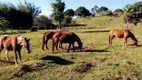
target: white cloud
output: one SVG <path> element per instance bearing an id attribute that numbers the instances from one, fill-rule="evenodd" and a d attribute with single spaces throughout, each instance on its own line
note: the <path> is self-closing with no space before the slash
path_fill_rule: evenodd
<path id="1" fill-rule="evenodd" d="M 42 12 L 38 15 L 44 15 L 48 17 L 51 17 L 49 16 L 53 13 L 50 11 L 42 10 Z"/>

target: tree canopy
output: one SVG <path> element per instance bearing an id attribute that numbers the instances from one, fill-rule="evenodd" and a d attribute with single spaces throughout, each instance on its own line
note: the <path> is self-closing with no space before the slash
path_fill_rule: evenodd
<path id="1" fill-rule="evenodd" d="M 80 6 L 80 7 L 76 9 L 75 13 L 76 15 L 81 17 L 85 17 L 90 15 L 90 11 L 89 10 L 82 6 Z"/>
<path id="2" fill-rule="evenodd" d="M 63 14 L 65 7 L 65 3 L 60 0 L 56 0 L 56 2 L 51 4 L 52 8 L 53 8 L 53 12 L 51 17 L 58 23 L 60 30 L 61 28 L 61 23 L 63 22 L 64 16 L 64 12 Z"/>

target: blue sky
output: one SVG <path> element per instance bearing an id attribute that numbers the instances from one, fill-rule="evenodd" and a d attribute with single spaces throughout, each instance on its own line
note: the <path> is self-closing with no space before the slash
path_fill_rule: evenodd
<path id="1" fill-rule="evenodd" d="M 134 4 L 135 2 L 142 1 L 142 0 L 63 0 L 61 1 L 65 2 L 66 6 L 65 6 L 66 8 L 64 9 L 71 9 L 76 10 L 78 7 L 83 6 L 89 10 L 91 10 L 92 6 L 93 8 L 95 4 L 96 5 L 99 7 L 104 6 L 113 11 L 118 8 L 122 9 L 126 6 L 124 5 L 130 4 Z M 50 4 L 56 1 L 54 0 L 26 0 L 28 2 L 34 3 L 36 6 L 41 8 L 42 12 L 41 14 L 48 15 L 50 15 L 52 13 L 52 9 Z M 9 2 L 15 4 L 13 5 L 17 5 L 19 1 L 24 2 L 25 0 L 0 0 L 0 2 L 8 3 Z"/>

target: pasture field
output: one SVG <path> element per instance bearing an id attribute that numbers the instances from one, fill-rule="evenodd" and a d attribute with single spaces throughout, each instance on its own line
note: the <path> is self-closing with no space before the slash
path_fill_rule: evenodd
<path id="1" fill-rule="evenodd" d="M 51 47 L 52 43 L 50 39 L 48 45 L 50 49 L 42 51 L 41 48 L 41 39 L 44 32 L 46 32 L 45 30 L 41 30 L 37 32 L 31 32 L 19 34 L 21 35 L 30 38 L 31 40 L 32 53 L 28 54 L 22 48 L 22 62 L 17 65 L 14 64 L 14 56 L 13 51 L 9 52 L 11 62 L 7 62 L 6 57 L 5 59 L 4 49 L 1 53 L 0 60 L 0 80 L 141 80 L 142 78 L 142 28 L 140 24 L 137 28 L 135 28 L 131 27 L 131 32 L 133 32 L 139 42 L 138 41 L 139 46 L 137 47 L 131 46 L 132 42 L 131 39 L 128 39 L 128 47 L 123 47 L 123 39 L 119 39 L 115 38 L 113 41 L 112 46 L 108 46 L 108 34 L 110 29 L 114 28 L 113 25 L 116 25 L 111 23 L 106 25 L 102 25 L 107 27 L 99 29 L 95 28 L 91 29 L 74 29 L 68 30 L 74 32 L 81 38 L 81 39 L 83 43 L 83 49 L 81 52 L 77 50 L 74 53 L 71 49 L 69 53 L 65 50 L 67 48 L 68 44 L 63 44 L 63 50 L 59 48 L 58 52 L 55 48 L 55 54 L 51 53 Z M 93 25 L 92 22 L 87 22 L 87 24 Z M 120 27 L 114 27 L 117 28 L 122 28 Z M 115 19 L 114 22 L 116 21 L 117 22 Z M 77 46 L 77 44 L 74 45 Z M 1 34 L 0 37 L 2 36 Z"/>

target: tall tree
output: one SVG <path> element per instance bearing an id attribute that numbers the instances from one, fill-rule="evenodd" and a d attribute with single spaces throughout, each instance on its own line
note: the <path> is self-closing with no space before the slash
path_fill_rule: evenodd
<path id="1" fill-rule="evenodd" d="M 40 7 L 37 7 L 33 4 L 29 2 L 24 1 L 26 2 L 23 3 L 19 2 L 17 9 L 18 10 L 25 14 L 26 14 L 28 22 L 24 23 L 25 25 L 27 23 L 31 25 L 32 26 L 33 25 L 33 21 L 36 16 L 40 14 L 38 13 L 41 13 L 41 11 Z M 25 20 L 24 18 L 23 20 Z"/>
<path id="2" fill-rule="evenodd" d="M 55 3 L 51 3 L 52 9 L 53 7 L 53 12 L 51 16 L 58 24 L 60 29 L 61 29 L 61 25 L 63 21 L 64 17 L 64 12 L 63 14 L 65 7 L 65 3 L 60 0 L 56 0 L 56 2 Z"/>
<path id="3" fill-rule="evenodd" d="M 84 7 L 82 6 L 80 6 L 80 7 L 76 9 L 75 14 L 78 16 L 83 17 L 90 16 L 90 11 Z"/>
<path id="4" fill-rule="evenodd" d="M 132 5 L 126 5 L 124 9 L 124 20 L 125 20 L 127 24 L 127 29 L 128 27 L 129 22 L 130 24 L 130 18 L 132 15 L 134 11 L 134 6 Z"/>

